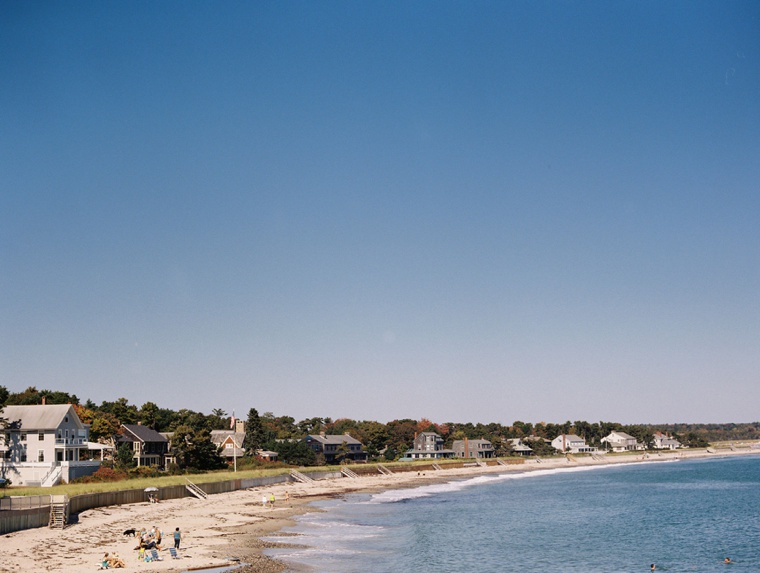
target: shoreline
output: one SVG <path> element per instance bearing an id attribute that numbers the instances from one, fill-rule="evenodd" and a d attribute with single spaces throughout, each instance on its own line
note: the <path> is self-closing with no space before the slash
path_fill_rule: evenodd
<path id="1" fill-rule="evenodd" d="M 320 480 L 306 484 L 292 482 L 214 495 L 205 500 L 190 498 L 163 501 L 158 504 L 145 503 L 97 508 L 80 513 L 76 522 L 63 529 L 37 528 L 7 534 L 0 550 L 0 573 L 52 571 L 63 573 L 76 573 L 86 570 L 97 570 L 105 552 L 118 554 L 126 566 L 120 571 L 148 573 L 179 573 L 190 570 L 246 564 L 234 570 L 240 573 L 284 573 L 294 569 L 264 554 L 265 549 L 283 545 L 263 540 L 292 524 L 295 517 L 318 510 L 312 502 L 355 493 L 375 493 L 387 490 L 413 487 L 483 475 L 562 468 L 705 458 L 718 459 L 760 453 L 759 449 L 743 448 L 739 450 L 715 451 L 672 451 L 653 454 L 606 455 L 595 459 L 587 456 L 526 461 L 520 464 L 464 467 L 419 473 L 411 472 Z M 137 539 L 122 535 L 126 529 L 157 526 L 163 531 L 165 539 L 160 561 L 146 562 L 137 559 Z M 177 526 L 183 534 L 179 559 L 172 559 L 167 548 L 173 545 L 172 534 Z M 262 497 L 271 493 L 277 498 L 273 509 L 262 507 Z"/>

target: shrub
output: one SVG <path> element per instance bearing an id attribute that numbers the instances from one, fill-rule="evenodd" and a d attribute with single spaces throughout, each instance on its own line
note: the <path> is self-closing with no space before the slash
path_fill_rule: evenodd
<path id="1" fill-rule="evenodd" d="M 109 482 L 116 482 L 124 480 L 128 477 L 125 472 L 112 469 L 112 468 L 101 466 L 97 471 L 90 475 L 79 478 L 73 481 L 76 483 L 86 483 Z"/>

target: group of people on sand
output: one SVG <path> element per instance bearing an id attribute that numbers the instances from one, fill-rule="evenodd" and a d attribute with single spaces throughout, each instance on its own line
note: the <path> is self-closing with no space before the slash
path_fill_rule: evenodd
<path id="1" fill-rule="evenodd" d="M 159 550 L 163 550 L 162 543 L 164 540 L 163 532 L 157 526 L 153 526 L 150 530 L 143 529 L 136 531 L 135 535 L 139 540 L 137 547 L 134 549 L 139 551 L 138 559 L 143 560 L 151 560 L 150 554 L 145 553 L 154 549 Z M 173 533 L 174 548 L 179 551 L 182 538 L 182 534 L 178 526 Z"/>

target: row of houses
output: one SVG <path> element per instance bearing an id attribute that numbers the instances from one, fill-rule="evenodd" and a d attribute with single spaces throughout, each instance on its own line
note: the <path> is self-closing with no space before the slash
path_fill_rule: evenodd
<path id="1" fill-rule="evenodd" d="M 15 485 L 50 486 L 95 473 L 105 453 L 114 447 L 89 441 L 89 427 L 81 422 L 72 405 L 11 405 L 4 408 L 1 415 L 8 420 L 7 426 L 0 435 L 0 479 L 11 480 Z M 455 458 L 478 459 L 492 458 L 496 455 L 492 443 L 484 439 L 455 440 L 450 448 L 445 448 L 443 437 L 433 432 L 421 432 L 415 436 L 412 448 L 407 451 L 402 460 Z M 124 424 L 115 442 L 116 448 L 125 443 L 130 443 L 135 462 L 140 466 L 152 466 L 163 468 L 174 461 L 170 446 L 171 434 L 159 433 L 145 426 Z M 321 433 L 304 437 L 303 441 L 316 453 L 323 455 L 327 465 L 343 459 L 362 463 L 368 459 L 361 442 L 348 434 L 334 435 Z M 219 449 L 220 455 L 230 463 L 244 454 L 245 422 L 237 420 L 230 430 L 216 430 L 211 432 L 211 439 Z M 564 453 L 595 453 L 599 449 L 587 445 L 581 437 L 565 433 L 550 442 L 553 448 Z M 644 445 L 624 432 L 612 432 L 601 440 L 612 451 L 644 450 Z M 675 449 L 682 446 L 678 441 L 664 434 L 658 433 L 654 437 L 654 448 L 659 449 Z M 532 449 L 518 438 L 509 441 L 514 454 L 525 456 L 533 455 Z M 258 450 L 256 456 L 266 460 L 277 460 L 277 452 Z"/>
<path id="2" fill-rule="evenodd" d="M 413 448 L 407 451 L 403 459 L 433 459 L 456 458 L 473 458 L 478 459 L 494 457 L 494 448 L 490 441 L 483 439 L 470 440 L 466 439 L 454 441 L 450 449 L 444 448 L 444 441 L 438 434 L 430 432 L 422 432 L 415 437 Z M 586 453 L 592 454 L 599 453 L 599 448 L 588 445 L 581 437 L 571 434 L 563 434 L 550 441 L 546 440 L 556 451 L 569 454 Z M 646 450 L 645 445 L 639 442 L 634 437 L 619 431 L 614 431 L 600 441 L 610 450 L 616 452 Z M 654 435 L 653 448 L 673 450 L 681 447 L 680 441 L 659 432 Z M 510 445 L 513 453 L 522 456 L 533 455 L 533 450 L 520 439 L 510 439 Z M 542 440 L 542 438 L 532 437 L 533 440 Z"/>

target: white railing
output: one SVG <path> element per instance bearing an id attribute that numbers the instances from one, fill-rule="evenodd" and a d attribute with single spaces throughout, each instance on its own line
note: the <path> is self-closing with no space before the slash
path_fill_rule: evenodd
<path id="1" fill-rule="evenodd" d="M 87 441 L 83 438 L 56 438 L 55 443 L 57 445 L 86 445 Z"/>

